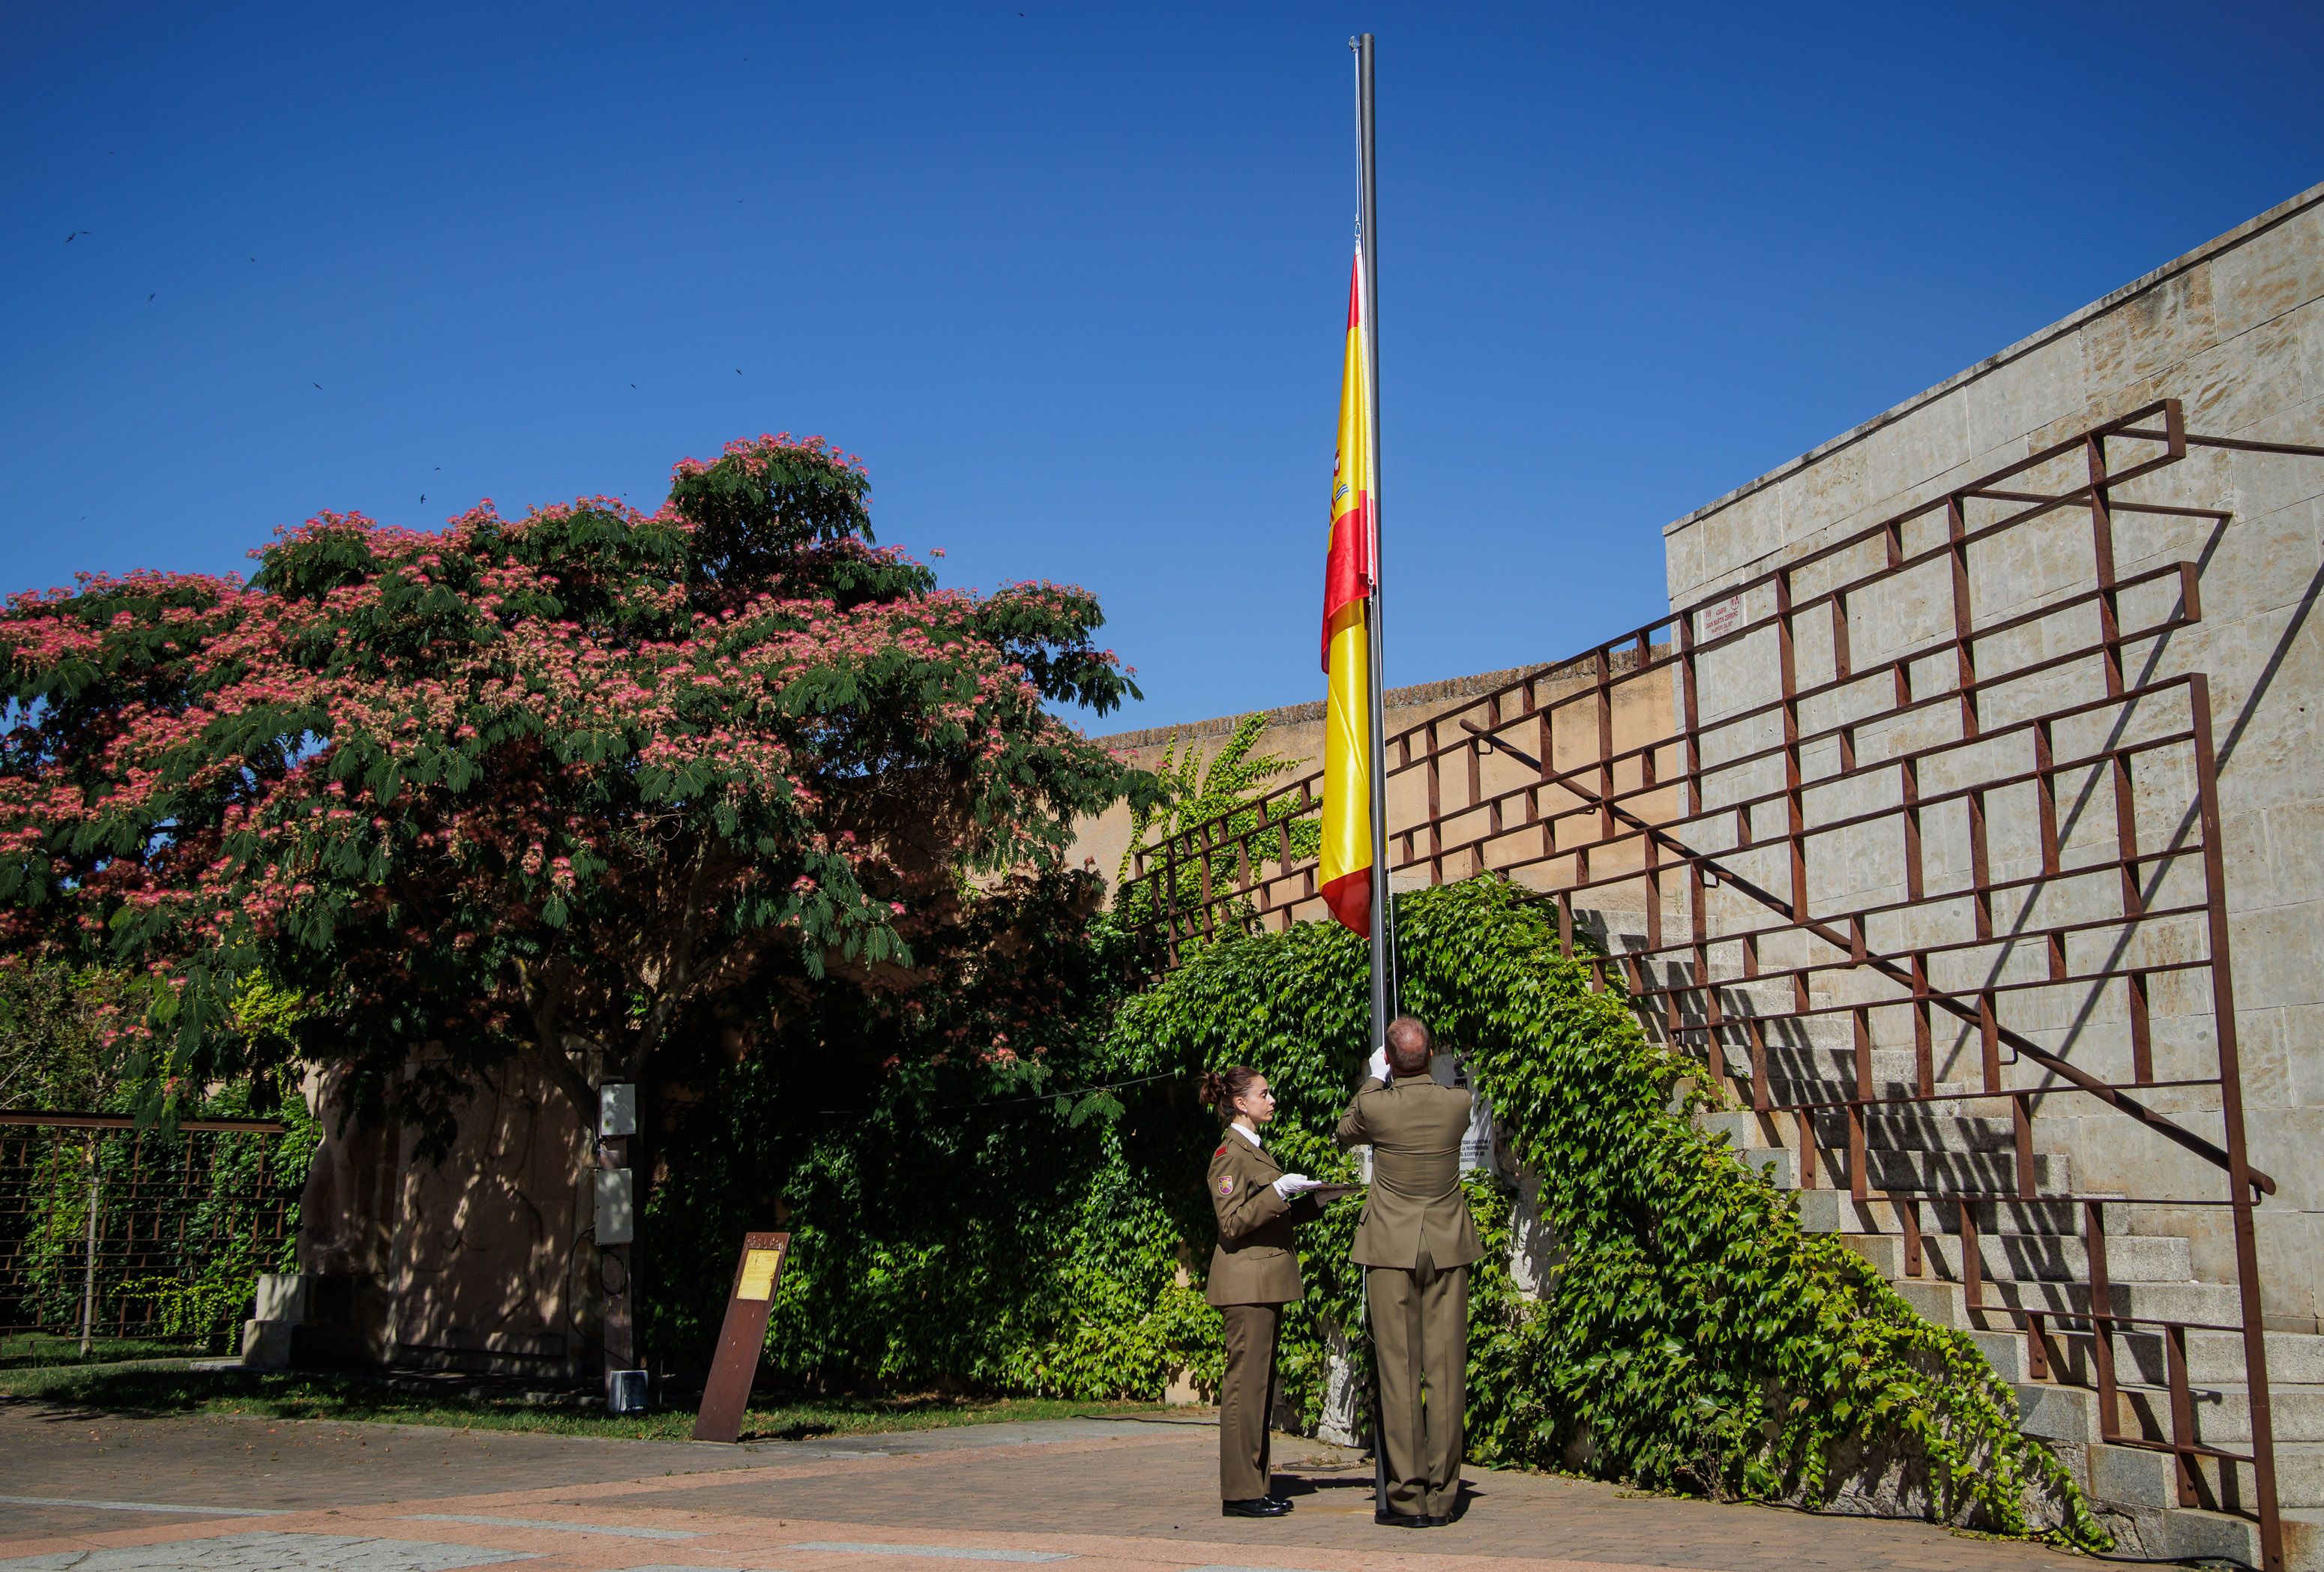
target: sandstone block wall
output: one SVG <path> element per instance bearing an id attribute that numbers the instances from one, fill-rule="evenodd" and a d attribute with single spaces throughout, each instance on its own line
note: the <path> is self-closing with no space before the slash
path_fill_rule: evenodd
<path id="1" fill-rule="evenodd" d="M 2269 1322 L 2303 1331 L 2324 1324 L 2324 1169 L 2312 1160 L 2324 1129 L 2324 765 L 2316 712 L 2324 685 L 2324 633 L 2312 611 L 2324 584 L 2324 459 L 2200 448 L 2130 494 L 2228 519 L 2120 513 L 2114 528 L 2119 575 L 2177 558 L 2199 563 L 2202 621 L 2135 648 L 2132 677 L 2208 672 L 2218 748 L 2237 1026 L 2252 1159 L 2283 1185 L 2257 1214 Z M 2163 398 L 2182 400 L 2189 430 L 2212 436 L 2324 445 L 2324 187 L 2318 187 L 1667 527 L 1667 587 L 1674 610 L 1692 604 L 2096 424 Z M 2042 1147 L 2069 1155 L 2076 1189 L 2207 1195 L 2222 1188 L 2203 1165 L 2096 1112 L 2086 1098 L 2046 1098 L 2036 1123 Z M 2030 531 L 2006 547 L 1970 555 L 1978 621 L 2095 581 L 2064 533 Z M 2154 1004 L 2158 1075 L 2209 1060 L 2205 992 L 2190 981 L 2159 989 Z M 2120 1072 L 2122 1020 L 2103 997 L 2094 1012 L 2028 1030 L 2097 1069 Z M 2143 1220 L 2191 1238 L 2200 1277 L 2233 1280 L 2223 1214 L 2190 1208 Z M 1858 898 L 1893 883 L 1894 872 L 1869 846 L 1818 897 Z M 2178 810 L 2185 783 L 2142 780 L 2137 812 L 2163 826 Z M 2028 858 L 2026 816 L 1996 808 L 1996 863 Z M 1890 626 L 1909 628 L 1934 587 L 1898 583 Z M 2188 1094 L 2155 1100 L 2216 1132 L 2217 1100 Z M 1965 859 L 1961 837 L 1930 826 L 1932 865 Z M 2094 799 L 2083 822 L 2091 836 L 2112 836 L 2112 804 Z"/>

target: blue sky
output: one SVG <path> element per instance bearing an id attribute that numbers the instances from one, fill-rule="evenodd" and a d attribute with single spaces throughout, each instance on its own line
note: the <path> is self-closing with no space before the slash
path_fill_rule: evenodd
<path id="1" fill-rule="evenodd" d="M 1054 577 L 1095 589 L 1148 698 L 1093 730 L 1153 724 L 1319 697 L 1315 632 L 1354 188 L 1348 33 L 1379 35 L 1384 511 L 1393 684 L 1554 658 L 1658 614 L 1663 523 L 2324 178 L 2324 7 L 2049 4 L 1945 6 L 1111 5 L 964 0 L 943 5 L 7 6 L 0 36 L 0 590 L 61 584 L 76 570 L 233 569 L 277 527 L 332 508 L 428 528 L 486 495 L 505 510 L 600 492 L 658 501 L 672 461 L 762 430 L 825 434 L 868 460 L 882 540 L 945 551 L 948 583 Z"/>

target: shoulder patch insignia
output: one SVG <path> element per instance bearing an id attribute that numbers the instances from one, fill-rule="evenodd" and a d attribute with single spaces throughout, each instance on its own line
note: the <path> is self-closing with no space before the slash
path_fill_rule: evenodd
<path id="1" fill-rule="evenodd" d="M 1213 1156 L 1222 1156 L 1226 1154 L 1227 1150 L 1226 1145 L 1222 1144 L 1214 1150 Z"/>
<path id="2" fill-rule="evenodd" d="M 1218 1184 L 1218 1193 L 1222 1199 L 1231 1197 L 1234 1189 L 1235 1180 L 1231 1174 L 1222 1177 Z"/>

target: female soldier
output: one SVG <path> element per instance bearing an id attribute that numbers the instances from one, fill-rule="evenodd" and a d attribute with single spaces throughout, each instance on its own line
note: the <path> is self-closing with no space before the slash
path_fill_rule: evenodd
<path id="1" fill-rule="evenodd" d="M 1262 1146 L 1259 1131 L 1275 1114 L 1275 1100 L 1265 1077 L 1246 1066 L 1205 1074 L 1200 1094 L 1227 1126 L 1209 1165 L 1209 1189 L 1217 1216 L 1219 1236 L 1208 1278 L 1205 1300 L 1222 1310 L 1225 1365 L 1220 1407 L 1222 1515 L 1268 1518 L 1289 1512 L 1291 1503 L 1269 1492 L 1268 1445 L 1277 1345 L 1284 1304 L 1303 1297 L 1292 1224 L 1318 1215 L 1314 1201 L 1299 1198 L 1321 1183 L 1300 1173 L 1286 1173 Z"/>

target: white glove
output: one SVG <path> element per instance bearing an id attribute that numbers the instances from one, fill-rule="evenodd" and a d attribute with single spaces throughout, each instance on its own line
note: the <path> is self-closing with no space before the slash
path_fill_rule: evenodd
<path id="1" fill-rule="evenodd" d="M 1286 1173 L 1272 1183 L 1271 1187 L 1279 1197 L 1287 1201 L 1299 1193 L 1321 1188 L 1323 1181 L 1297 1173 Z"/>
<path id="2" fill-rule="evenodd" d="M 1368 1062 L 1367 1071 L 1370 1077 L 1379 1080 L 1384 1084 L 1388 1083 L 1392 1078 L 1386 1050 L 1384 1046 L 1375 1050 Z"/>

